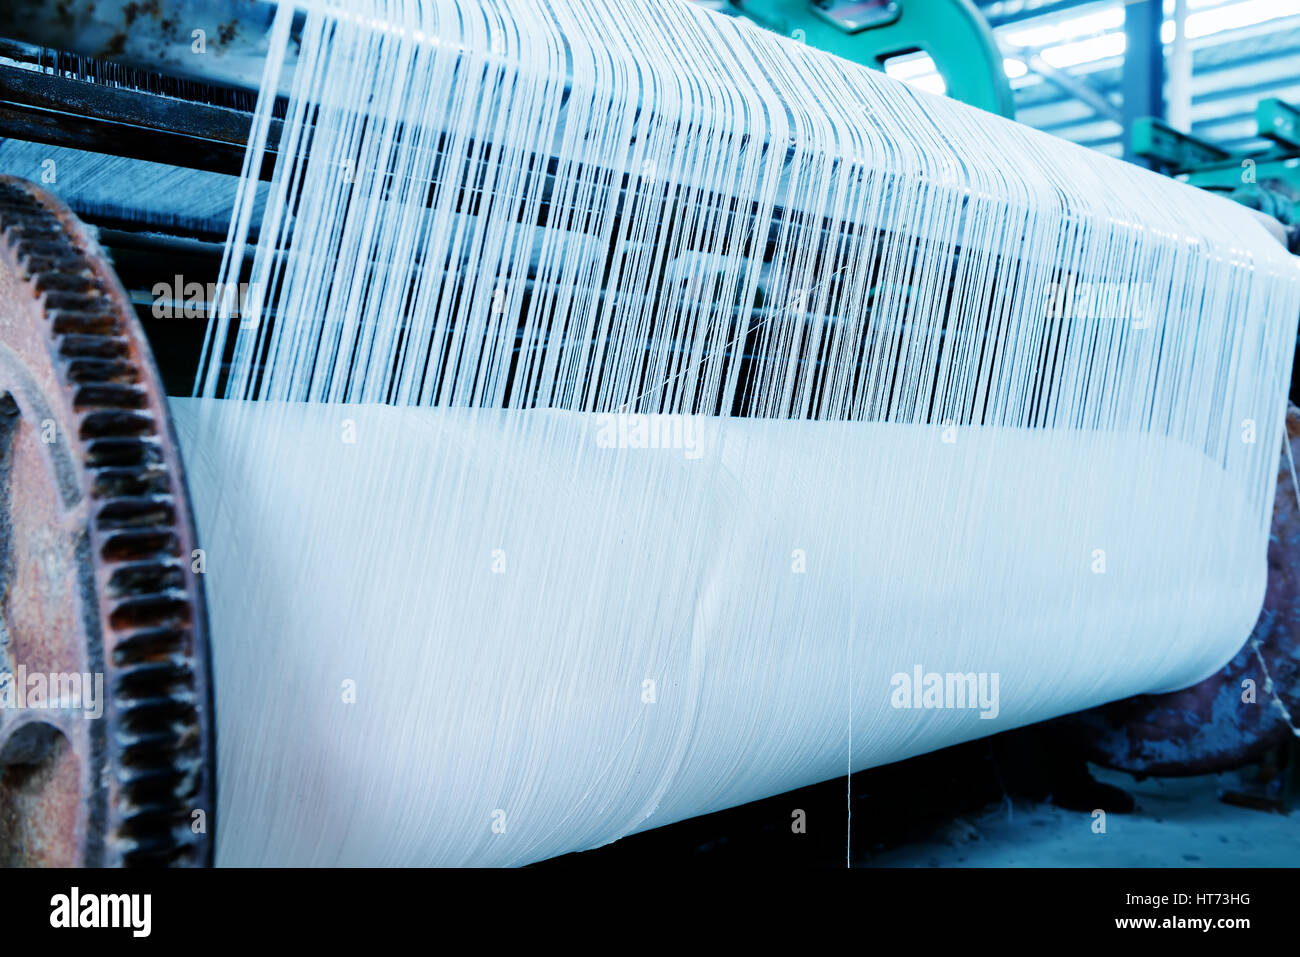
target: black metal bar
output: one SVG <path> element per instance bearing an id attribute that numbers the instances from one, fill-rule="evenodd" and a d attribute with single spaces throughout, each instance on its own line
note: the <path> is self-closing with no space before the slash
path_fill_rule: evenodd
<path id="1" fill-rule="evenodd" d="M 0 132 L 2 136 L 233 175 L 240 174 L 252 118 L 249 112 L 97 84 L 14 66 L 0 65 Z M 272 118 L 260 178 L 270 180 L 282 123 Z"/>

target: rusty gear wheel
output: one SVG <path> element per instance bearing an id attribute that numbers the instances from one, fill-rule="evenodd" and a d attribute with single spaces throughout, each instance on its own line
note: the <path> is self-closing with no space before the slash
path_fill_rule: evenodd
<path id="1" fill-rule="evenodd" d="M 191 570 L 195 538 L 185 481 L 159 378 L 126 294 L 86 229 L 61 202 L 28 182 L 0 176 L 0 680 L 10 685 L 0 708 L 0 863 L 86 866 L 211 864 L 215 820 L 213 714 L 202 578 Z M 92 718 L 94 682 L 102 674 L 102 716 Z M 77 699 L 73 675 L 92 676 Z"/>

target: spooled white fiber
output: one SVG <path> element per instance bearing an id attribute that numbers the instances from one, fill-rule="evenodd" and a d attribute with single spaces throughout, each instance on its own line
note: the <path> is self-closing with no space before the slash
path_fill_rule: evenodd
<path id="1" fill-rule="evenodd" d="M 1300 307 L 1300 267 L 1246 209 L 677 0 L 352 0 L 298 5 L 307 12 L 292 77 L 280 69 L 293 6 L 282 5 L 227 250 L 230 265 L 254 249 L 248 299 L 212 326 L 194 399 L 174 402 L 205 561 L 218 701 L 220 864 L 522 864 L 999 730 L 1139 693 L 1178 689 L 1214 672 L 1245 641 L 1260 607 L 1282 416 Z M 270 187 L 256 189 L 275 90 L 291 88 Z M 932 699 L 906 684 L 929 673 L 958 678 Z"/>

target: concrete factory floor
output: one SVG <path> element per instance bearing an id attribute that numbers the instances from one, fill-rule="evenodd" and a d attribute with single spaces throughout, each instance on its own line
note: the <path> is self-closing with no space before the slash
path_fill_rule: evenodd
<path id="1" fill-rule="evenodd" d="M 1182 778 L 1138 778 L 1085 763 L 1051 728 L 1024 728 L 853 775 L 852 860 L 855 867 L 1300 867 L 1300 806 L 1293 795 L 1289 814 L 1221 801 L 1226 792 L 1262 808 L 1282 806 L 1283 775 L 1254 764 L 1238 772 Z M 846 847 L 846 781 L 842 778 L 632 836 L 609 846 L 548 861 L 543 867 L 747 866 L 844 867 Z M 1104 834 L 1094 821 L 1095 808 L 1107 808 Z"/>
<path id="2" fill-rule="evenodd" d="M 1229 805 L 1218 798 L 1221 791 L 1237 786 L 1236 774 L 1138 780 L 1124 773 L 1091 768 L 1097 781 L 1122 789 L 1135 799 L 1136 808 L 1128 814 L 1107 814 L 1104 833 L 1095 833 L 1092 814 L 1031 801 L 1010 801 L 941 824 L 929 838 L 872 854 L 868 866 L 1065 867 L 1225 867 L 1300 866 L 1300 807 L 1286 814 Z"/>

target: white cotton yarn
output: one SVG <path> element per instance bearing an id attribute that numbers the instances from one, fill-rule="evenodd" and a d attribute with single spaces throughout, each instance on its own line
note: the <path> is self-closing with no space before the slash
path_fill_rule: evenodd
<path id="1" fill-rule="evenodd" d="M 232 264 L 253 244 L 252 292 L 243 315 L 215 323 L 194 399 L 173 401 L 204 553 L 217 691 L 221 864 L 521 864 L 1104 701 L 1190 685 L 1227 661 L 1248 635 L 1262 601 L 1276 459 L 1300 302 L 1300 267 L 1245 209 L 676 0 L 442 0 L 430 3 L 309 4 L 266 205 L 245 175 L 227 250 Z M 910 707 L 897 679 L 917 670 L 997 682 L 996 707 Z M 291 13 L 278 17 L 256 128 L 265 129 Z M 245 167 L 262 167 L 259 133 Z"/>
<path id="2" fill-rule="evenodd" d="M 700 430 L 697 458 L 680 449 L 602 449 L 593 416 L 563 412 L 495 412 L 301 404 L 285 415 L 215 400 L 173 401 L 205 556 L 217 694 L 221 816 L 219 862 L 233 864 L 518 864 L 601 844 L 632 832 L 823 780 L 841 771 L 852 717 L 854 768 L 864 768 L 1120 697 L 1190 685 L 1233 656 L 1259 612 L 1265 555 L 1231 530 L 1249 525 L 1244 499 L 1202 458 L 1170 441 L 1154 452 L 1136 437 L 1064 444 L 1045 434 L 967 434 L 951 446 L 919 427 L 740 420 Z M 895 709 L 891 676 L 919 665 L 928 671 L 997 674 L 995 709 Z M 273 471 L 241 452 L 251 440 L 278 448 Z M 1105 574 L 1092 570 L 1097 547 L 1105 548 Z M 495 811 L 505 812 L 505 834 L 492 831 Z M 340 438 L 351 421 L 357 442 Z"/>

